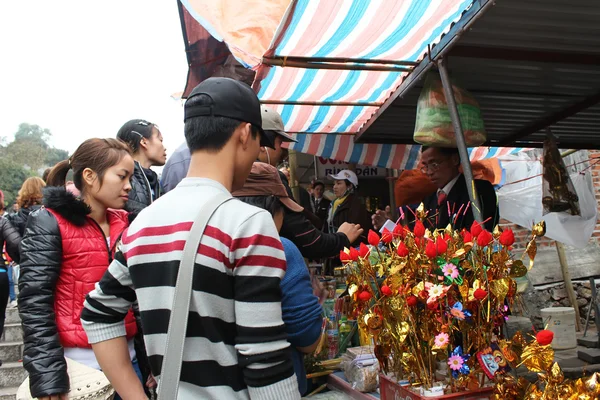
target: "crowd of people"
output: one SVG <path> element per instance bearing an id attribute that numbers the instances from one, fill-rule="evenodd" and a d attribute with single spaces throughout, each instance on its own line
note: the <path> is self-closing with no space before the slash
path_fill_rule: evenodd
<path id="1" fill-rule="evenodd" d="M 317 181 L 295 201 L 283 163 L 287 153 L 283 143 L 292 142 L 277 111 L 260 105 L 258 98 L 246 84 L 226 78 L 209 78 L 193 89 L 184 106 L 185 142 L 168 158 L 158 126 L 140 118 L 126 122 L 113 138 L 86 139 L 69 158 L 55 165 L 43 178 L 28 178 L 19 192 L 16 212 L 0 218 L 0 247 L 4 247 L 7 260 L 19 265 L 18 306 L 24 333 L 23 364 L 29 375 L 31 396 L 42 399 L 63 399 L 70 389 L 66 358 L 103 371 L 121 399 L 147 399 L 159 384 L 179 268 L 194 268 L 192 290 L 179 385 L 179 399 L 295 399 L 306 393 L 307 385 L 302 357 L 315 351 L 322 333 L 323 309 L 314 293 L 305 259 L 324 261 L 328 275 L 334 271 L 341 250 L 366 242 L 368 229 L 380 229 L 392 215 L 389 208 L 369 215 L 358 194 L 359 182 L 355 173 L 347 169 L 328 177 L 333 184 L 334 200 L 324 198 L 325 182 Z M 448 202 L 468 203 L 466 184 L 454 149 L 423 149 L 423 170 L 440 190 L 424 200 L 434 227 L 445 227 L 448 222 L 439 211 Z M 218 197 L 234 198 L 221 204 L 210 218 L 198 247 L 194 265 L 179 265 L 192 225 L 206 205 Z M 498 214 L 493 189 L 487 182 L 476 182 L 487 224 L 494 225 Z M 0 268 L 0 325 L 11 294 L 8 268 Z M 470 226 L 473 217 L 461 215 L 460 226 Z M 164 165 L 161 181 L 150 167 Z"/>

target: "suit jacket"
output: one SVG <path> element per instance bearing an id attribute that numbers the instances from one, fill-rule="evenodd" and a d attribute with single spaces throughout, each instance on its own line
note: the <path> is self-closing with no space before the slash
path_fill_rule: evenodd
<path id="1" fill-rule="evenodd" d="M 448 212 L 448 202 L 452 214 L 456 214 L 462 205 L 462 210 L 453 225 L 455 229 L 461 230 L 465 228 L 469 230 L 474 220 L 472 209 L 473 205 L 471 204 L 465 215 L 465 210 L 470 200 L 464 175 L 462 173 L 448 195 L 446 201 L 438 207 L 437 201 L 437 191 L 423 200 L 425 208 L 429 210 L 429 223 L 426 223 L 426 228 L 430 228 L 444 229 L 450 222 L 450 218 Z M 486 229 L 491 232 L 499 221 L 499 214 L 497 198 L 494 188 L 490 182 L 486 180 L 474 180 L 476 189 L 482 209 L 483 221 L 489 220 L 485 224 Z"/>
<path id="2" fill-rule="evenodd" d="M 322 197 L 318 205 L 319 206 L 315 206 L 315 199 L 312 195 L 310 199 L 311 205 L 311 209 L 314 214 L 321 220 L 321 226 L 318 227 L 321 228 L 323 224 L 327 221 L 329 209 L 331 201 L 324 197 Z"/>

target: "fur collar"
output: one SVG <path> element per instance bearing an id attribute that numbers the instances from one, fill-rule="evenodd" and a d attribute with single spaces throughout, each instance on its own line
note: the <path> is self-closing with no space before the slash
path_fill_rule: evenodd
<path id="1" fill-rule="evenodd" d="M 90 207 L 81 199 L 76 197 L 71 193 L 67 191 L 64 187 L 45 187 L 44 192 L 43 205 L 47 208 L 51 209 L 59 214 L 70 222 L 77 226 L 83 226 L 86 222 L 86 216 L 91 213 Z"/>

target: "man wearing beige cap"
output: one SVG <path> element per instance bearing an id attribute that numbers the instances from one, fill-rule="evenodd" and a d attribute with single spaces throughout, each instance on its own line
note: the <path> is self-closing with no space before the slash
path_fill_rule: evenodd
<path id="1" fill-rule="evenodd" d="M 279 235 L 292 241 L 299 249 L 304 257 L 311 259 L 320 259 L 338 255 L 341 250 L 355 242 L 363 232 L 363 228 L 357 224 L 343 223 L 336 233 L 325 233 L 316 228 L 314 224 L 306 217 L 309 211 L 305 210 L 301 213 L 293 212 L 285 208 L 283 225 Z M 274 148 L 261 147 L 258 160 L 272 166 L 277 167 L 287 151 L 281 147 L 283 142 L 296 142 L 293 138 L 284 131 L 284 124 L 278 112 L 272 109 L 262 105 L 262 126 L 266 137 L 274 144 Z M 290 198 L 294 199 L 287 179 L 284 174 L 280 173 L 280 178 L 287 191 Z"/>

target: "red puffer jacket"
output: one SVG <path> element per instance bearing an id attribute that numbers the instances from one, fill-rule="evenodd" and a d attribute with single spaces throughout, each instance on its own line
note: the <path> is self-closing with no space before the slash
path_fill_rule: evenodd
<path id="1" fill-rule="evenodd" d="M 120 210 L 109 210 L 107 214 L 110 227 L 110 245 L 98 224 L 88 216 L 89 207 L 62 188 L 45 189 L 44 198 L 44 207 L 30 214 L 21 245 L 21 273 L 19 281 L 19 310 L 24 333 L 24 349 L 23 364 L 29 374 L 32 397 L 41 397 L 69 391 L 69 381 L 62 347 L 91 347 L 80 322 L 80 316 L 86 296 L 102 278 L 114 254 L 116 245 L 122 233 L 128 227 L 127 212 Z M 133 338 L 137 331 L 134 315 L 130 310 L 126 318 L 126 335 L 128 339 Z"/>

